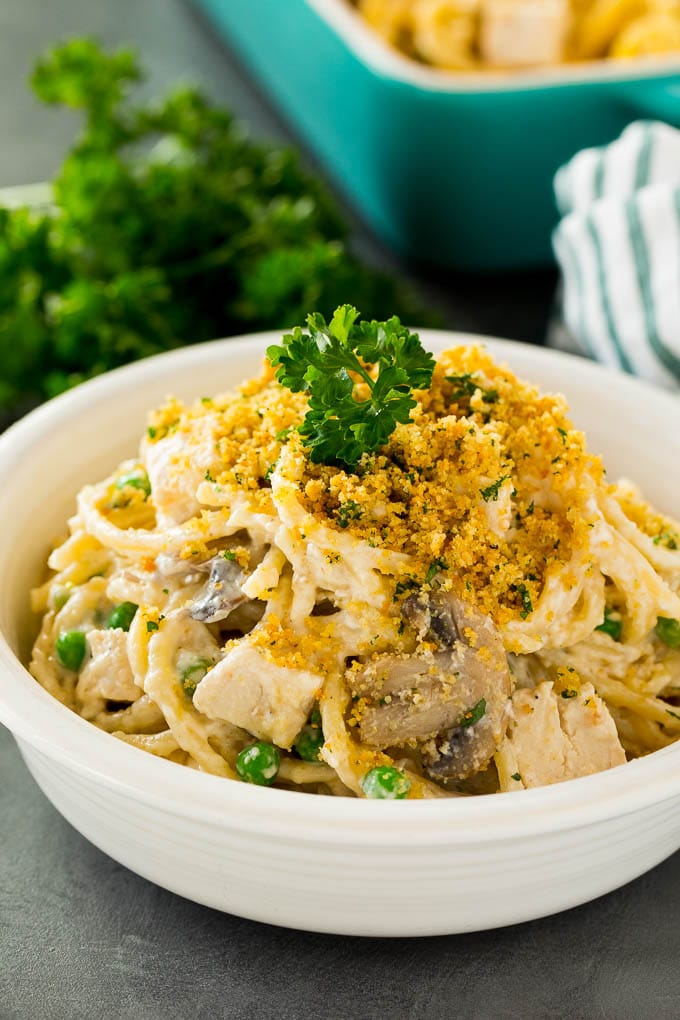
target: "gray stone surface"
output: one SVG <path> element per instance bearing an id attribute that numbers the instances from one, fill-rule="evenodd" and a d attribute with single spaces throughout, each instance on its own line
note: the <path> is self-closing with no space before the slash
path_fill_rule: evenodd
<path id="1" fill-rule="evenodd" d="M 324 936 L 274 928 L 211 911 L 159 889 L 109 859 L 78 835 L 37 790 L 6 731 L 0 737 L 0 1016 L 5 1020 L 186 1020 L 259 1018 L 352 1020 L 445 1018 L 459 1020 L 566 1018 L 570 1020 L 677 1018 L 680 1013 L 679 935 L 680 873 L 677 855 L 626 888 L 590 904 L 547 919 L 493 932 L 439 938 L 388 940 Z"/>
<path id="2" fill-rule="evenodd" d="M 366 940 L 316 935 L 277 929 L 221 914 L 180 899 L 138 878 L 88 844 L 56 813 L 31 780 L 7 731 L 0 730 L 0 1016 L 4 1020 L 91 1020 L 175 1020 L 211 1018 L 452 1018 L 467 1020 L 552 1018 L 637 1020 L 680 1017 L 679 929 L 680 875 L 678 855 L 623 890 L 566 914 L 497 932 L 423 940 Z M 67 116 L 40 109 L 23 85 L 33 58 L 42 46 L 70 33 L 99 34 L 106 42 L 133 41 L 139 45 L 152 74 L 148 88 L 155 91 L 182 74 L 194 78 L 250 120 L 259 135 L 288 139 L 291 134 L 192 10 L 175 0 L 0 0 L 0 185 L 45 179 L 59 162 L 74 122 Z M 449 326 L 538 340 L 541 336 L 554 282 L 550 272 L 507 279 L 453 278 L 406 266 L 440 303 Z M 369 236 L 358 230 L 360 245 L 378 261 L 392 261 Z"/>

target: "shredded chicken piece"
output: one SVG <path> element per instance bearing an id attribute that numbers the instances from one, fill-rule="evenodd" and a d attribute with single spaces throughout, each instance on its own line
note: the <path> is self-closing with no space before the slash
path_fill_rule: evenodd
<path id="1" fill-rule="evenodd" d="M 186 431 L 178 430 L 153 443 L 146 442 L 142 443 L 142 454 L 151 485 L 152 497 L 159 523 L 164 526 L 182 523 L 198 513 L 201 505 L 196 496 L 197 489 L 208 473 L 218 467 L 219 459 L 216 449 L 216 424 L 212 417 L 206 416 L 194 425 L 194 434 L 188 435 Z"/>
<path id="2" fill-rule="evenodd" d="M 578 690 L 567 690 L 557 693 L 552 682 L 543 682 L 533 689 L 519 689 L 512 695 L 510 723 L 500 751 L 516 764 L 516 783 L 528 788 L 547 785 L 591 774 L 625 763 L 626 756 L 618 736 L 616 726 L 605 704 L 588 682 Z"/>
<path id="3" fill-rule="evenodd" d="M 91 718 L 101 710 L 101 702 L 108 700 L 120 702 L 135 702 L 143 692 L 135 683 L 127 652 L 127 633 L 121 629 L 91 630 L 86 637 L 91 657 L 81 672 L 76 689 L 76 698 L 82 704 L 84 717 Z"/>

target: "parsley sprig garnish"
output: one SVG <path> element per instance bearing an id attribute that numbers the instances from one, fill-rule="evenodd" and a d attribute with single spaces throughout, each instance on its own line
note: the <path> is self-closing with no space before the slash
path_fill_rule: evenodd
<path id="1" fill-rule="evenodd" d="M 307 316 L 308 333 L 299 327 L 283 337 L 282 344 L 270 346 L 267 351 L 279 382 L 293 392 L 309 393 L 309 409 L 299 430 L 314 463 L 340 464 L 354 469 L 363 456 L 377 450 L 386 443 L 398 423 L 406 424 L 416 403 L 412 396 L 413 390 L 430 387 L 435 361 L 424 349 L 417 334 L 411 333 L 396 316 L 384 322 L 357 321 L 359 312 L 349 304 L 336 309 L 329 325 L 319 312 Z M 357 383 L 365 383 L 366 397 L 357 391 Z"/>
<path id="2" fill-rule="evenodd" d="M 45 186 L 45 207 L 0 208 L 0 415 L 49 396 L 95 374 L 184 343 L 299 323 L 310 308 L 329 314 L 348 293 L 372 317 L 396 313 L 423 322 L 434 318 L 405 284 L 362 263 L 349 249 L 349 226 L 322 184 L 304 170 L 294 151 L 255 142 L 229 112 L 214 105 L 202 90 L 182 83 L 162 97 L 151 99 L 136 89 L 144 74 L 137 54 L 127 48 L 108 53 L 95 40 L 72 38 L 41 56 L 32 75 L 33 88 L 44 103 L 74 108 L 84 124 L 50 186 Z"/>

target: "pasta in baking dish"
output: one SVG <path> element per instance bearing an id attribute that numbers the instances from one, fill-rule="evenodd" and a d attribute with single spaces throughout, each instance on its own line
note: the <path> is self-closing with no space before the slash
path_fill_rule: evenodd
<path id="1" fill-rule="evenodd" d="M 386 798 L 413 798 L 514 791 L 584 776 L 662 747 L 680 737 L 680 526 L 649 506 L 631 482 L 608 483 L 602 465 L 570 422 L 564 397 L 541 394 L 478 346 L 462 346 L 438 355 L 430 388 L 415 391 L 410 419 L 397 423 L 386 443 L 354 467 L 314 462 L 299 430 L 309 397 L 279 384 L 268 361 L 259 376 L 231 392 L 185 404 L 171 398 L 152 413 L 137 458 L 124 462 L 111 476 L 80 491 L 67 536 L 48 557 L 52 577 L 32 595 L 43 622 L 32 653 L 31 672 L 48 691 L 91 723 L 137 748 L 214 775 L 318 793 Z"/>
<path id="2" fill-rule="evenodd" d="M 462 71 L 546 66 L 577 60 L 589 60 L 607 57 L 622 59 L 680 52 L 680 3 L 676 0 L 354 0 L 360 14 L 387 42 L 418 60 L 437 67 Z"/>

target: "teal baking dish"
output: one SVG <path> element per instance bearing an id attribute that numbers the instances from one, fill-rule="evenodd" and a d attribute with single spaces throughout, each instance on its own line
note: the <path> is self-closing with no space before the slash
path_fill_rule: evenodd
<path id="1" fill-rule="evenodd" d="M 345 0 L 197 0 L 327 171 L 329 179 L 346 196 L 369 226 L 400 255 L 467 270 L 493 270 L 539 266 L 551 262 L 550 234 L 557 218 L 551 180 L 557 167 L 581 148 L 612 141 L 632 119 L 656 118 L 680 125 L 680 57 L 662 62 L 600 62 L 526 73 L 461 75 L 425 67 L 389 49 L 365 24 Z"/>

